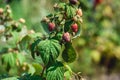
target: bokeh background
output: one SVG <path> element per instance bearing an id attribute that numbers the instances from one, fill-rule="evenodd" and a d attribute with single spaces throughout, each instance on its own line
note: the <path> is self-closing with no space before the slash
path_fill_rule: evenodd
<path id="1" fill-rule="evenodd" d="M 83 14 L 83 20 L 81 36 L 77 39 L 73 41 L 74 48 L 75 48 L 78 54 L 78 58 L 77 59 L 74 63 L 70 64 L 71 68 L 76 72 L 81 72 L 81 76 L 82 75 L 88 80 L 120 80 L 120 4 L 120 0 L 79 0 L 80 2 L 80 7 L 82 8 Z M 52 12 L 53 12 L 53 6 L 56 2 L 63 1 L 68 1 L 66 0 L 0 0 L 0 7 L 3 8 L 7 5 L 9 4 L 11 7 L 13 13 L 13 17 L 16 21 L 20 18 L 24 18 L 26 21 L 26 25 L 28 30 L 32 29 L 36 32 L 46 33 L 45 32 L 45 31 L 41 25 L 40 22 L 43 17 Z M 8 71 L 6 70 L 5 65 L 2 64 L 1 59 L 0 62 L 0 75 L 5 76 L 9 75 L 12 76 L 20 75 L 24 72 L 28 72 L 34 74 L 39 74 L 38 70 L 42 69 L 41 68 L 31 57 L 30 55 L 25 55 L 20 57 L 23 59 L 23 65 L 17 69 L 15 65 Z M 0 42 L 0 52 L 2 48 L 2 44 Z M 5 55 L 1 52 L 0 55 L 0 59 L 2 55 Z"/>

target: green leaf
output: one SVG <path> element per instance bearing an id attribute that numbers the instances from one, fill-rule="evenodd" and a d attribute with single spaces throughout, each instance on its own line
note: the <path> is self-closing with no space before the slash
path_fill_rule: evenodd
<path id="1" fill-rule="evenodd" d="M 45 22 L 41 22 L 41 26 L 42 25 L 44 30 L 45 30 L 46 33 L 49 33 L 48 26 L 49 25 Z"/>
<path id="2" fill-rule="evenodd" d="M 76 9 L 72 6 L 66 5 L 66 13 L 68 18 L 73 18 L 76 14 Z"/>
<path id="3" fill-rule="evenodd" d="M 17 59 L 16 55 L 17 57 L 16 53 L 8 53 L 3 55 L 2 56 L 2 60 L 3 64 L 7 64 L 7 66 L 14 67 L 16 64 L 16 59 Z"/>
<path id="4" fill-rule="evenodd" d="M 60 41 L 62 40 L 62 37 L 63 33 L 61 32 L 58 33 L 52 38 Z"/>
<path id="5" fill-rule="evenodd" d="M 19 42 L 20 48 L 20 49 L 25 51 L 28 52 L 29 47 L 31 39 L 31 37 L 27 35 Z"/>
<path id="6" fill-rule="evenodd" d="M 35 69 L 33 65 L 29 64 L 28 63 L 29 70 L 28 68 L 28 73 L 32 74 L 32 76 L 35 72 Z"/>
<path id="7" fill-rule="evenodd" d="M 25 51 L 28 52 L 29 52 L 30 45 L 32 44 L 37 37 L 42 38 L 42 34 L 40 33 L 35 33 L 33 34 L 29 34 L 22 38 L 22 39 L 19 43 L 20 49 Z"/>
<path id="8" fill-rule="evenodd" d="M 21 54 L 22 53 L 17 53 L 17 58 L 21 66 L 25 61 L 25 55 Z"/>
<path id="9" fill-rule="evenodd" d="M 31 48 L 31 54 L 33 58 L 35 58 L 35 54 L 34 54 L 36 50 L 36 47 L 41 40 L 40 39 L 36 39 L 38 40 L 34 41 L 34 43 L 32 43 Z"/>
<path id="10" fill-rule="evenodd" d="M 77 56 L 76 52 L 75 52 L 74 48 L 73 48 L 71 43 L 66 43 L 65 46 L 65 48 L 62 54 L 62 58 L 63 58 L 65 62 L 71 63 L 71 62 L 75 61 L 75 60 Z"/>
<path id="11" fill-rule="evenodd" d="M 37 49 L 39 53 L 40 54 L 42 59 L 45 64 L 48 64 L 49 61 L 54 62 L 57 58 L 59 55 L 61 49 L 61 45 L 58 43 L 60 42 L 54 39 L 48 39 L 50 40 L 45 40 L 40 42 L 37 47 Z"/>
<path id="12" fill-rule="evenodd" d="M 43 66 L 38 63 L 33 63 L 32 65 L 35 69 L 35 73 L 33 74 L 38 75 L 42 72 Z"/>
<path id="13" fill-rule="evenodd" d="M 24 74 L 19 78 L 17 79 L 20 80 L 43 80 L 41 76 L 37 75 L 25 74 Z"/>
<path id="14" fill-rule="evenodd" d="M 71 26 L 73 22 L 72 20 L 67 20 L 65 23 L 64 27 L 64 31 L 67 32 L 69 31 Z"/>
<path id="15" fill-rule="evenodd" d="M 62 3 L 58 4 L 58 5 L 61 10 L 64 10 L 65 8 L 66 3 L 65 5 L 65 3 Z"/>
<path id="16" fill-rule="evenodd" d="M 18 80 L 17 77 L 11 77 L 2 79 L 0 80 Z"/>
<path id="17" fill-rule="evenodd" d="M 70 80 L 71 76 L 72 76 L 70 72 L 68 71 L 67 70 L 64 74 L 65 78 L 65 80 Z"/>
<path id="18" fill-rule="evenodd" d="M 57 62 L 51 66 L 48 68 L 47 67 L 47 71 L 46 69 L 47 73 L 46 80 L 64 80 L 64 73 L 65 71 L 62 63 L 61 62 Z"/>

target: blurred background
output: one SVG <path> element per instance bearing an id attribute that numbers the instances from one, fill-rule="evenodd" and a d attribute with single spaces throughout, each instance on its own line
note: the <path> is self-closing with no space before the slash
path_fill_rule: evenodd
<path id="1" fill-rule="evenodd" d="M 77 39 L 73 41 L 74 48 L 75 48 L 77 52 L 79 57 L 77 59 L 74 63 L 70 64 L 71 68 L 76 72 L 81 72 L 81 75 L 86 76 L 84 77 L 88 80 L 120 80 L 120 4 L 120 0 L 79 0 L 80 2 L 80 7 L 82 8 L 83 14 L 83 18 L 82 31 L 81 36 Z M 0 0 L 0 7 L 3 8 L 7 5 L 9 4 L 12 10 L 14 19 L 17 20 L 20 18 L 24 18 L 26 22 L 25 25 L 26 25 L 28 30 L 32 29 L 36 32 L 38 32 L 45 33 L 44 29 L 41 26 L 40 22 L 42 18 L 52 12 L 53 12 L 53 6 L 56 2 L 63 1 L 67 1 L 65 0 Z M 0 75 L 2 76 L 11 75 L 9 76 L 19 75 L 26 71 L 33 74 L 38 74 L 37 69 L 40 70 L 41 68 L 31 57 L 31 56 L 26 55 L 28 56 L 21 56 L 20 59 L 24 60 L 22 61 L 22 65 L 18 68 L 14 68 L 17 66 L 12 66 L 9 70 L 7 69 L 6 71 L 6 66 L 2 64 L 1 59 L 0 62 Z M 0 53 L 2 49 L 2 47 L 1 42 L 0 44 Z M 1 56 L 5 54 L 1 53 L 0 54 L 0 58 L 2 58 Z"/>

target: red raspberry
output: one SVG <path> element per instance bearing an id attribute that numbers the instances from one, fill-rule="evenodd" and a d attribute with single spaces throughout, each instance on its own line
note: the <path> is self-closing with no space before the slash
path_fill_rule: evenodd
<path id="1" fill-rule="evenodd" d="M 51 22 L 48 24 L 48 27 L 49 31 L 53 31 L 55 28 L 55 24 Z"/>
<path id="2" fill-rule="evenodd" d="M 78 26 L 75 22 L 75 24 L 72 24 L 71 28 L 73 32 L 77 32 L 78 30 Z"/>
<path id="3" fill-rule="evenodd" d="M 82 16 L 83 14 L 81 9 L 78 9 L 76 12 L 77 15 Z"/>
<path id="4" fill-rule="evenodd" d="M 69 0 L 70 3 L 75 5 L 78 1 L 79 0 Z"/>
<path id="5" fill-rule="evenodd" d="M 70 35 L 67 31 L 66 33 L 64 33 L 62 37 L 65 42 L 70 42 Z"/>

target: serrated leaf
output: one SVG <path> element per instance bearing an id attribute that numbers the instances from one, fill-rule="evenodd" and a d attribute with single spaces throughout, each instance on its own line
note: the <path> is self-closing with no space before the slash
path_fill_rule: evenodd
<path id="1" fill-rule="evenodd" d="M 16 57 L 17 59 L 16 55 L 17 57 L 16 53 L 8 53 L 3 55 L 2 54 L 2 58 L 3 64 L 7 64 L 7 66 L 14 67 L 16 64 Z"/>
<path id="2" fill-rule="evenodd" d="M 48 68 L 47 67 L 47 71 L 46 69 L 47 73 L 46 80 L 64 80 L 64 73 L 65 71 L 62 63 L 61 62 L 57 62 L 51 66 Z"/>
<path id="3" fill-rule="evenodd" d="M 66 5 L 66 13 L 68 18 L 73 18 L 74 17 L 76 13 L 76 9 L 71 6 Z"/>
<path id="4" fill-rule="evenodd" d="M 70 63 L 74 61 L 75 61 L 75 60 L 77 56 L 76 52 L 75 52 L 74 48 L 73 48 L 71 43 L 66 43 L 65 46 L 65 48 L 62 54 L 62 57 L 64 61 Z"/>
<path id="5" fill-rule="evenodd" d="M 49 60 L 50 61 L 54 62 L 57 58 L 59 55 L 61 48 L 61 44 L 60 46 L 59 41 L 52 39 L 48 40 L 46 40 L 42 41 L 38 44 L 37 49 L 39 53 L 40 54 L 42 59 L 45 64 L 48 64 Z"/>

